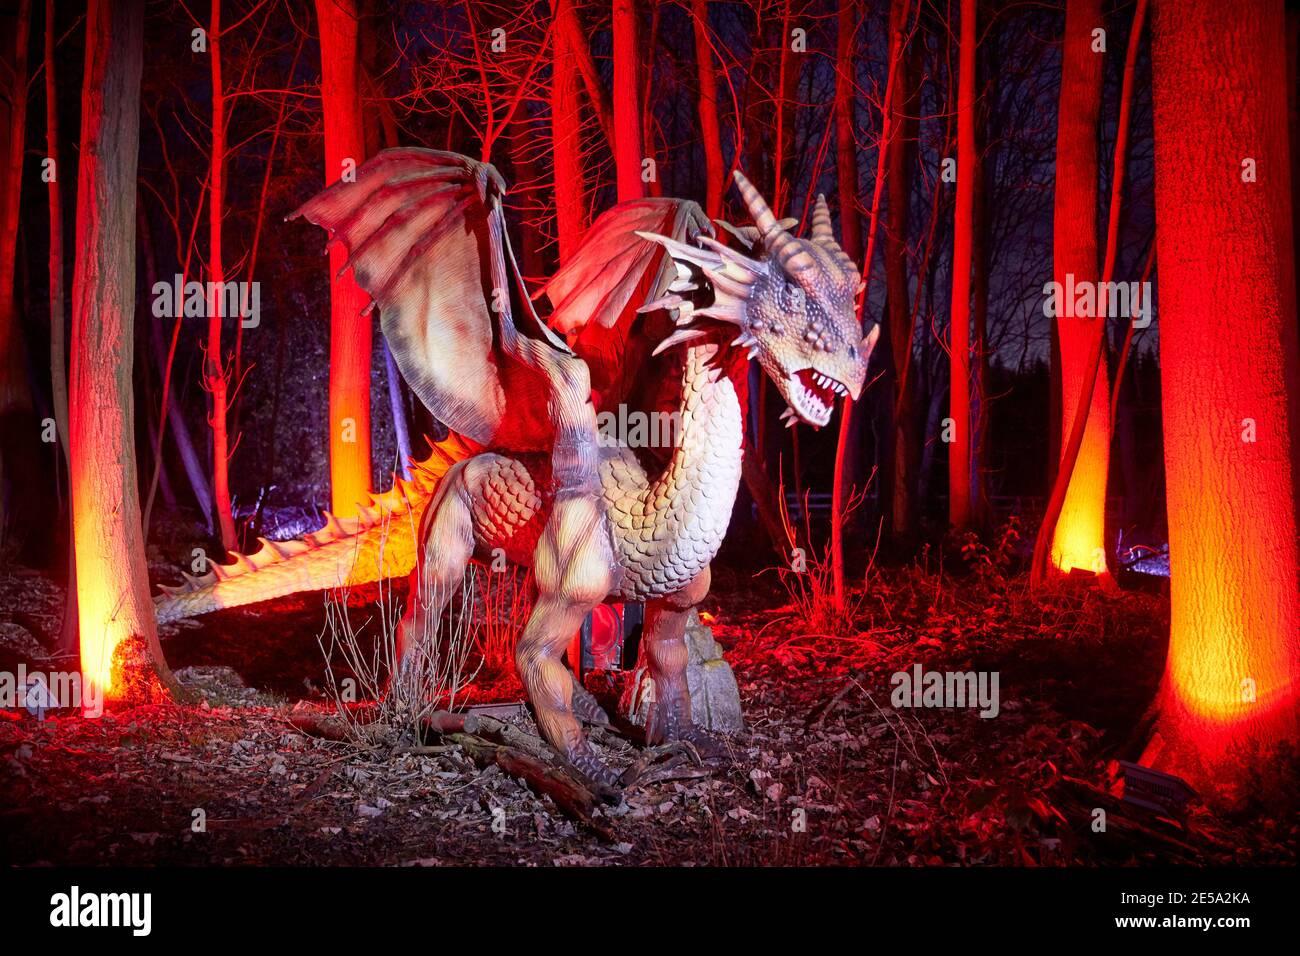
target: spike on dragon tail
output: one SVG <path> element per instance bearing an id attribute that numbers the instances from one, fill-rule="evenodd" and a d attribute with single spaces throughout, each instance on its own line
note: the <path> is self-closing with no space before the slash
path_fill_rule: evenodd
<path id="1" fill-rule="evenodd" d="M 359 507 L 356 518 L 340 518 L 326 512 L 327 523 L 317 531 L 289 541 L 276 542 L 259 538 L 261 549 L 250 555 L 232 553 L 233 564 L 211 565 L 206 575 L 185 575 L 186 583 L 177 587 L 159 586 L 163 593 L 155 598 L 156 617 L 162 623 L 298 593 L 362 584 L 405 575 L 415 567 L 420 522 L 443 477 L 458 462 L 472 456 L 478 449 L 471 442 L 453 433 L 443 442 L 433 443 L 429 458 L 412 464 L 410 481 L 395 479 L 393 488 Z"/>

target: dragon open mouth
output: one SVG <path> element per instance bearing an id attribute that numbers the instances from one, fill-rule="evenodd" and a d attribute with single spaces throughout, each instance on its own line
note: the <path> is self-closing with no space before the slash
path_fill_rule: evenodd
<path id="1" fill-rule="evenodd" d="M 813 369 L 807 368 L 798 371 L 788 378 L 788 395 L 792 410 L 805 422 L 820 427 L 829 423 L 835 399 L 848 394 L 848 388 L 840 382 Z"/>

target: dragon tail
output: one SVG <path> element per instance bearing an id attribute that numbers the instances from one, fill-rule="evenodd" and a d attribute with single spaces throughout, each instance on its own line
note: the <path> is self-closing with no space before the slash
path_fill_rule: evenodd
<path id="1" fill-rule="evenodd" d="M 175 587 L 159 585 L 163 593 L 154 598 L 157 620 L 162 623 L 293 594 L 362 584 L 408 574 L 415 566 L 421 520 L 441 481 L 454 464 L 473 455 L 479 449 L 467 440 L 451 432 L 445 441 L 432 444 L 430 457 L 412 464 L 410 480 L 395 479 L 392 490 L 375 496 L 359 508 L 357 516 L 343 519 L 326 512 L 326 523 L 321 529 L 292 540 L 276 542 L 260 538 L 261 548 L 249 556 L 232 552 L 233 564 L 213 565 L 201 576 L 184 575 L 185 583 Z"/>

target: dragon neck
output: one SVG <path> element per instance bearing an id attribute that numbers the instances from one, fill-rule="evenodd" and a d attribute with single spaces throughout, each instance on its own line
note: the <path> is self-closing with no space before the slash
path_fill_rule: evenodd
<path id="1" fill-rule="evenodd" d="M 730 520 L 741 473 L 743 425 L 740 403 L 734 384 L 713 361 L 720 346 L 710 344 L 691 347 L 686 352 L 674 450 L 658 474 L 645 474 L 629 453 L 621 456 L 606 477 L 606 495 L 614 512 L 615 534 L 624 564 L 633 580 L 628 591 L 642 597 L 671 593 L 686 584 L 708 565 L 720 546 Z"/>

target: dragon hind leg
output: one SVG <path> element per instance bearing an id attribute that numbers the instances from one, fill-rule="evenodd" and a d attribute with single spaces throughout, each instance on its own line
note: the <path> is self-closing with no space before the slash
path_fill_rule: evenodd
<path id="1" fill-rule="evenodd" d="M 473 550 L 473 518 L 465 488 L 468 460 L 453 467 L 425 514 L 420 531 L 420 545 L 416 566 L 412 572 L 406 611 L 399 625 L 397 639 L 398 679 L 409 682 L 408 692 L 419 693 L 420 675 L 429 661 L 423 658 L 439 653 L 441 649 L 430 645 L 438 638 L 437 632 L 442 613 L 452 596 L 463 586 L 465 573 Z"/>
<path id="2" fill-rule="evenodd" d="M 645 659 L 654 682 L 655 692 L 646 724 L 647 744 L 658 744 L 684 740 L 711 754 L 717 745 L 710 736 L 694 724 L 691 713 L 691 701 L 686 676 L 688 652 L 684 636 L 689 613 L 707 594 L 710 586 L 710 573 L 707 566 L 682 591 L 647 602 L 642 641 Z"/>

